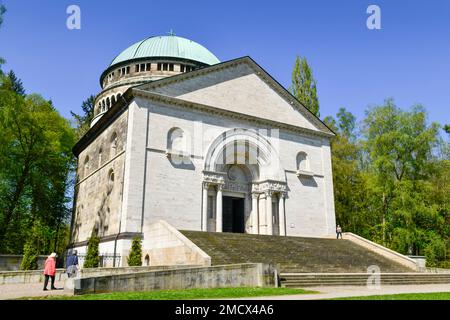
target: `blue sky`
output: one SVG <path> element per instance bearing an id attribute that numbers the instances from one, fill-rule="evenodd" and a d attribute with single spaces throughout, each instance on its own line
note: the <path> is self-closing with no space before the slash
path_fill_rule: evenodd
<path id="1" fill-rule="evenodd" d="M 4 70 L 13 69 L 22 80 L 28 93 L 36 92 L 52 100 L 62 115 L 69 118 L 70 110 L 81 112 L 80 104 L 87 96 L 100 92 L 99 76 L 117 54 L 133 43 L 149 36 L 165 34 L 172 28 L 177 35 L 191 39 L 205 46 L 222 61 L 249 55 L 285 87 L 289 87 L 292 68 L 297 54 L 307 57 L 318 83 L 321 117 L 335 114 L 342 105 L 355 114 L 360 121 L 368 106 L 382 103 L 385 98 L 392 96 L 400 107 L 407 108 L 416 103 L 423 103 L 429 112 L 430 120 L 450 124 L 450 0 L 414 1 L 410 0 L 382 1 L 347 0 L 339 1 L 247 1 L 243 0 L 211 1 L 200 0 L 190 1 L 158 1 L 130 0 L 126 1 L 88 0 L 81 1 L 49 0 L 0 0 L 7 8 L 4 23 L 0 29 L 0 56 L 7 60 Z M 81 30 L 67 30 L 66 25 L 66 9 L 71 3 L 81 7 Z M 382 30 L 370 30 L 366 28 L 367 8 L 371 3 L 381 7 Z"/>

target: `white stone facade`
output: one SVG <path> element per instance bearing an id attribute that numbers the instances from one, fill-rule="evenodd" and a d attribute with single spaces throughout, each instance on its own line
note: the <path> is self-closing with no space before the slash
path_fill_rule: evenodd
<path id="1" fill-rule="evenodd" d="M 77 184 L 75 226 L 82 224 L 72 241 L 75 247 L 82 249 L 93 226 L 102 224 L 94 217 L 101 203 L 104 184 L 108 185 L 107 171 L 112 164 L 121 177 L 114 178 L 114 200 L 110 200 L 110 210 L 114 216 L 108 217 L 110 226 L 102 245 L 125 257 L 128 253 L 131 236 L 139 234 L 143 237 L 144 257 L 153 244 L 146 248 L 146 234 L 151 233 L 151 225 L 162 219 L 178 230 L 198 230 L 217 232 L 239 232 L 295 236 L 326 237 L 335 233 L 335 220 L 330 147 L 331 131 L 303 107 L 254 62 L 248 58 L 240 59 L 150 83 L 129 90 L 127 105 L 122 106 L 122 114 L 109 122 L 106 129 L 97 129 L 98 135 L 86 144 L 79 155 L 79 168 L 85 156 L 95 153 L 101 142 L 120 126 L 122 153 L 110 165 L 96 171 L 90 179 L 85 179 Z M 106 115 L 119 111 L 113 108 Z"/>

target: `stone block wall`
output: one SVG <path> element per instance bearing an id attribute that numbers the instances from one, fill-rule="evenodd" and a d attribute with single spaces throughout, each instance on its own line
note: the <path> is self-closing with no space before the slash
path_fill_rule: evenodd
<path id="1" fill-rule="evenodd" d="M 127 292 L 160 290 L 176 290 L 200 288 L 251 287 L 273 287 L 277 286 L 276 275 L 276 270 L 272 265 L 262 264 L 237 264 L 233 265 L 168 270 L 96 277 L 77 279 L 71 279 L 71 283 L 66 286 L 67 290 L 77 294 L 116 292 Z"/>

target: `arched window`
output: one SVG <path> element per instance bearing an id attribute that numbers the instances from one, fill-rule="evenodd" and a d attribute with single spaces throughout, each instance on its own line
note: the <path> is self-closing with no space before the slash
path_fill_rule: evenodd
<path id="1" fill-rule="evenodd" d="M 299 152 L 297 155 L 297 170 L 304 171 L 310 171 L 310 168 L 307 154 L 304 152 Z"/>
<path id="2" fill-rule="evenodd" d="M 84 170 L 84 176 L 87 176 L 89 169 L 89 156 L 86 156 L 84 160 L 84 166 L 83 164 Z"/>
<path id="3" fill-rule="evenodd" d="M 110 142 L 111 146 L 111 158 L 116 155 L 118 146 L 118 140 L 116 132 L 114 132 L 111 136 Z"/>
<path id="4" fill-rule="evenodd" d="M 148 266 L 150 265 L 150 258 L 148 254 L 146 254 L 145 259 L 145 265 Z"/>
<path id="5" fill-rule="evenodd" d="M 167 149 L 171 151 L 180 151 L 182 152 L 186 150 L 186 138 L 184 133 L 182 129 L 178 128 L 173 128 L 169 130 L 167 138 Z"/>
<path id="6" fill-rule="evenodd" d="M 116 102 L 116 97 L 113 95 L 111 99 L 111 106 L 115 104 Z"/>
<path id="7" fill-rule="evenodd" d="M 106 105 L 108 109 L 109 109 L 111 105 L 110 103 L 110 99 L 109 96 L 106 100 Z"/>
<path id="8" fill-rule="evenodd" d="M 106 106 L 105 99 L 103 99 L 102 102 L 102 112 L 105 112 L 106 110 Z"/>
<path id="9" fill-rule="evenodd" d="M 108 182 L 112 185 L 114 182 L 114 170 L 112 169 L 110 169 L 108 173 Z"/>
<path id="10" fill-rule="evenodd" d="M 103 152 L 102 148 L 100 148 L 98 154 L 98 166 L 100 167 L 102 163 L 102 156 Z"/>
<path id="11" fill-rule="evenodd" d="M 114 178 L 115 180 L 114 171 L 115 170 L 111 169 L 108 171 L 107 188 L 107 194 L 109 195 L 111 192 L 114 186 Z"/>

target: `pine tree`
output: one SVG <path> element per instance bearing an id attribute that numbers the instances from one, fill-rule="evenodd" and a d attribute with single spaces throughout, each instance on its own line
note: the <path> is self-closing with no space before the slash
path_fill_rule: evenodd
<path id="1" fill-rule="evenodd" d="M 18 94 L 18 95 L 25 96 L 25 90 L 23 86 L 22 81 L 18 78 L 17 77 L 13 71 L 14 70 L 10 70 L 7 75 L 6 75 L 10 82 L 11 90 Z"/>
<path id="2" fill-rule="evenodd" d="M 100 240 L 99 239 L 96 235 L 93 235 L 89 238 L 88 243 L 88 248 L 86 258 L 83 267 L 86 268 L 95 268 L 99 267 L 100 260 L 99 253 L 99 244 Z"/>
<path id="3" fill-rule="evenodd" d="M 94 95 L 90 95 L 87 99 L 83 101 L 81 107 L 84 115 L 80 115 L 75 113 L 71 111 L 71 114 L 74 118 L 76 123 L 76 127 L 77 137 L 79 139 L 89 130 L 91 121 L 92 121 L 94 114 L 94 109 L 95 97 Z"/>
<path id="4" fill-rule="evenodd" d="M 132 247 L 128 257 L 127 260 L 129 266 L 142 266 L 142 257 L 141 238 L 137 236 L 133 238 Z"/>
<path id="5" fill-rule="evenodd" d="M 318 117 L 320 116 L 319 109 L 319 103 L 317 95 L 316 82 L 313 76 L 312 70 L 307 61 L 306 58 L 302 58 L 297 56 L 296 60 L 292 74 L 292 82 L 290 90 L 293 95 L 308 109 L 315 115 Z"/>
<path id="6" fill-rule="evenodd" d="M 3 15 L 6 11 L 6 7 L 5 9 L 4 5 L 0 4 L 0 26 L 2 25 L 3 21 Z M 3 73 L 1 69 L 2 64 L 6 63 L 5 62 L 5 61 L 1 56 L 0 58 L 0 75 L 3 75 Z M 1 79 L 0 82 L 1 84 Z"/>
<path id="7" fill-rule="evenodd" d="M 4 5 L 0 4 L 0 27 L 3 22 L 3 15 L 6 11 L 6 7 L 5 9 Z"/>

